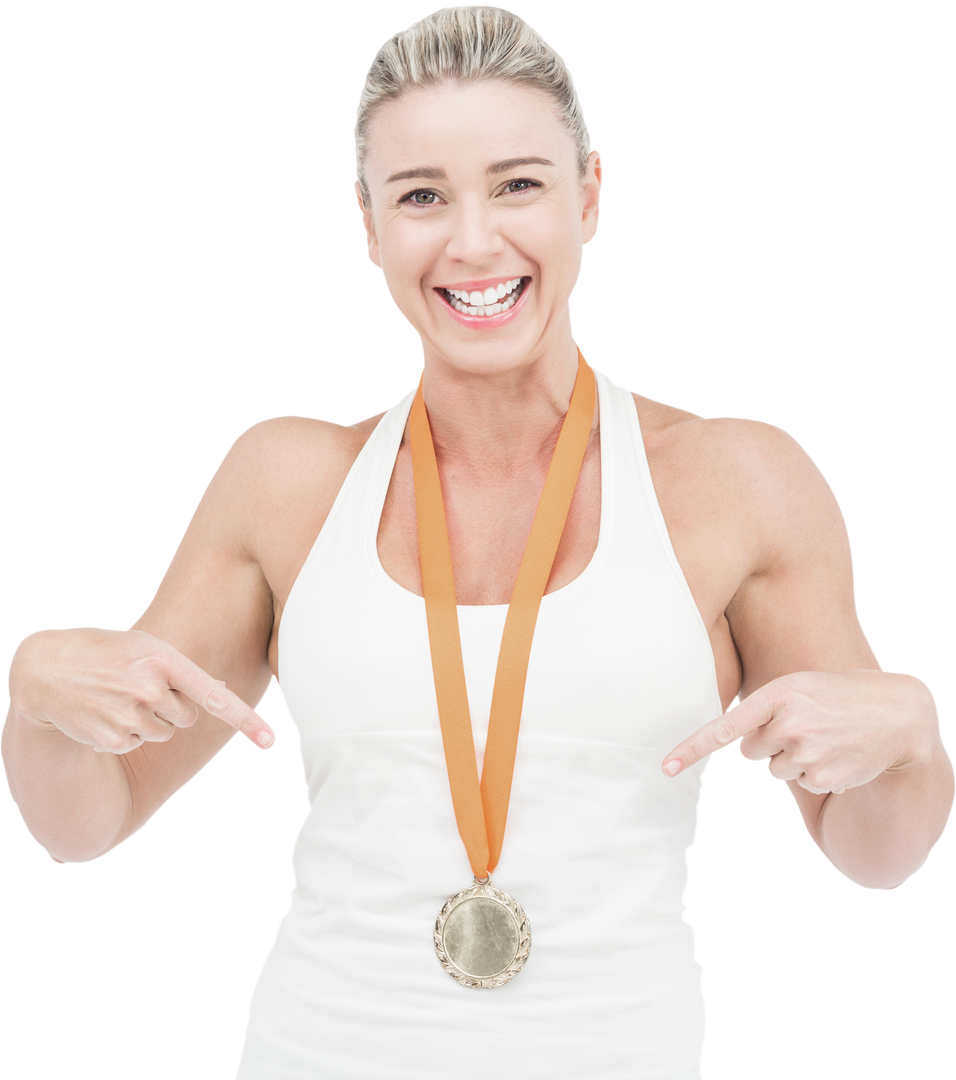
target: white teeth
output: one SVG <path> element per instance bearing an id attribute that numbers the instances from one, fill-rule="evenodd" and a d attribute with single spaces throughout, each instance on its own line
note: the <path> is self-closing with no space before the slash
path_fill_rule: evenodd
<path id="1" fill-rule="evenodd" d="M 508 310 L 514 305 L 520 293 L 519 287 L 523 281 L 520 277 L 500 283 L 496 286 L 474 291 L 451 289 L 446 289 L 445 294 L 451 306 L 461 313 L 476 316 L 492 316 Z M 508 297 L 501 302 L 503 297 Z"/>
<path id="2" fill-rule="evenodd" d="M 500 300 L 502 296 L 512 293 L 521 283 L 521 278 L 514 278 L 510 281 L 504 281 L 492 288 L 486 288 L 483 293 L 476 292 L 472 293 L 462 292 L 460 288 L 446 288 L 445 292 L 466 303 L 472 303 L 476 305 L 495 302 L 496 297 Z"/>

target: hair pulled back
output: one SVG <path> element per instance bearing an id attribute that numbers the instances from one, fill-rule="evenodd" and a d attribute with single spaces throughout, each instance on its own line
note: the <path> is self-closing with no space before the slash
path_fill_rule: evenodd
<path id="1" fill-rule="evenodd" d="M 398 97 L 407 90 L 449 81 L 462 84 L 485 80 L 510 81 L 537 88 L 553 98 L 559 118 L 575 143 L 580 174 L 585 174 L 590 142 L 580 106 L 569 72 L 561 58 L 520 17 L 497 7 L 466 6 L 441 9 L 393 37 L 381 47 L 370 69 L 361 95 L 355 132 L 358 179 L 367 206 L 371 200 L 365 176 L 370 121 L 380 104 Z"/>

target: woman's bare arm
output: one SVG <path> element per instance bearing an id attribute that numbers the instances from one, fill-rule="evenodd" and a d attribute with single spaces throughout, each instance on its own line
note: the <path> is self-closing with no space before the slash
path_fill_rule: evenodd
<path id="1" fill-rule="evenodd" d="M 201 768 L 240 727 L 253 739 L 269 729 L 252 710 L 271 679 L 267 656 L 273 625 L 273 597 L 251 547 L 256 529 L 256 480 L 248 436 L 237 443 L 209 486 L 151 606 L 131 631 L 78 630 L 41 632 L 22 643 L 11 669 L 11 707 L 3 737 L 3 754 L 11 791 L 31 832 L 58 861 L 87 860 L 106 852 L 141 826 L 165 799 Z"/>

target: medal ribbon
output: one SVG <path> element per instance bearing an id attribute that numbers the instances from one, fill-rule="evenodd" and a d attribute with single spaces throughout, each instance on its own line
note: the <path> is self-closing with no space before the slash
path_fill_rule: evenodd
<path id="1" fill-rule="evenodd" d="M 488 878 L 499 861 L 507 817 L 522 706 L 535 622 L 567 517 L 592 426 L 595 397 L 594 375 L 579 351 L 579 367 L 571 399 L 552 458 L 510 603 L 498 657 L 483 770 L 480 784 L 465 681 L 449 542 L 436 456 L 420 384 L 412 405 L 409 421 L 422 576 L 429 641 L 446 764 L 457 825 L 476 879 Z"/>

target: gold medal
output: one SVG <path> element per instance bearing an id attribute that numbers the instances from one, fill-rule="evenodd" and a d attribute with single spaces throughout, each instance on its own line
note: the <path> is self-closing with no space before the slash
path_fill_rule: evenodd
<path id="1" fill-rule="evenodd" d="M 441 909 L 433 935 L 436 952 L 445 970 L 463 986 L 489 989 L 509 982 L 525 965 L 532 937 L 528 917 L 514 898 L 492 886 L 490 876 L 500 857 L 508 809 L 525 684 L 536 618 L 565 525 L 590 434 L 595 402 L 595 377 L 579 352 L 579 366 L 571 400 L 552 458 L 508 610 L 497 665 L 482 777 L 479 781 L 461 650 L 451 557 L 436 457 L 420 384 L 410 412 L 409 424 L 426 618 L 445 757 L 456 820 L 475 878 L 475 885 L 452 896 Z"/>

